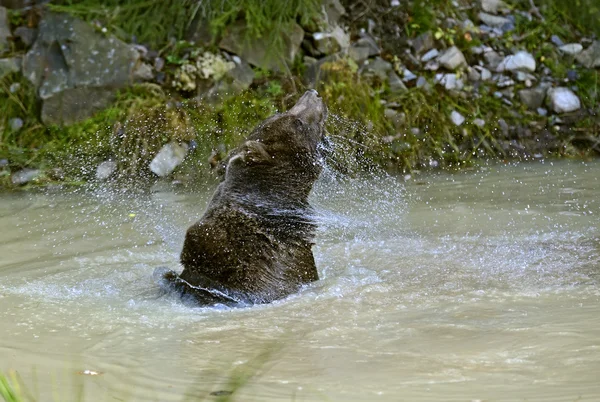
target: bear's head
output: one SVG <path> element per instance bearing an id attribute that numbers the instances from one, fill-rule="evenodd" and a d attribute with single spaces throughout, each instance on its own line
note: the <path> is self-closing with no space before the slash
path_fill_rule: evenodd
<path id="1" fill-rule="evenodd" d="M 325 140 L 325 121 L 327 117 L 327 109 L 322 99 L 315 90 L 309 90 L 303 94 L 295 105 L 287 112 L 275 115 L 262 122 L 249 136 L 246 141 L 232 152 L 226 162 L 225 182 L 247 193 L 249 186 L 263 195 L 271 194 L 286 198 L 296 198 L 302 202 L 306 200 L 314 182 L 318 177 L 322 169 L 322 145 Z"/>

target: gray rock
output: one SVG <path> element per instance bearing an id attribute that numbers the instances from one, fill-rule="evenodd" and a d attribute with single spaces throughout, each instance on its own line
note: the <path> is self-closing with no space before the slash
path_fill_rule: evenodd
<path id="1" fill-rule="evenodd" d="M 0 59 L 0 79 L 11 73 L 15 72 L 19 72 L 21 67 L 21 59 L 16 57 L 10 58 Z"/>
<path id="2" fill-rule="evenodd" d="M 362 64 L 365 60 L 367 60 L 370 54 L 370 49 L 366 47 L 359 46 L 353 45 L 348 50 L 348 56 L 358 64 Z"/>
<path id="3" fill-rule="evenodd" d="M 499 8 L 504 6 L 504 4 L 502 0 L 481 0 L 481 7 L 484 12 L 493 14 L 497 14 Z"/>
<path id="4" fill-rule="evenodd" d="M 385 80 L 388 76 L 388 74 L 393 68 L 392 64 L 386 61 L 379 57 L 374 58 L 376 59 L 370 60 L 365 64 L 363 71 L 364 75 L 378 76 L 381 80 Z"/>
<path id="5" fill-rule="evenodd" d="M 498 53 L 497 52 L 492 50 L 484 53 L 484 59 L 485 59 L 488 66 L 491 70 L 495 71 L 497 68 L 502 62 L 504 58 Z"/>
<path id="6" fill-rule="evenodd" d="M 432 33 L 428 31 L 420 35 L 412 41 L 412 47 L 414 52 L 418 55 L 428 51 L 433 48 L 434 44 L 434 39 Z"/>
<path id="7" fill-rule="evenodd" d="M 11 35 L 7 12 L 6 8 L 0 6 L 0 55 L 8 48 L 9 41 L 8 40 Z"/>
<path id="8" fill-rule="evenodd" d="M 409 82 L 417 79 L 417 76 L 409 70 L 405 68 L 403 72 L 403 76 L 402 79 L 404 82 Z"/>
<path id="9" fill-rule="evenodd" d="M 269 70 L 280 71 L 286 64 L 291 65 L 300 48 L 304 36 L 304 32 L 300 26 L 294 23 L 288 31 L 282 36 L 282 48 L 277 48 L 273 46 L 272 41 L 264 39 L 274 37 L 270 33 L 265 33 L 262 38 L 252 38 L 245 23 L 237 23 L 230 26 L 219 44 L 220 48 L 232 53 L 236 54 L 253 65 L 259 67 Z"/>
<path id="10" fill-rule="evenodd" d="M 563 53 L 569 55 L 576 55 L 582 52 L 583 48 L 582 44 L 576 43 L 570 43 L 559 47 L 559 50 Z"/>
<path id="11" fill-rule="evenodd" d="M 520 100 L 527 108 L 532 110 L 536 110 L 542 106 L 546 95 L 547 89 L 543 87 L 538 87 L 531 89 L 521 89 L 518 93 Z"/>
<path id="12" fill-rule="evenodd" d="M 31 46 L 35 42 L 38 33 L 37 29 L 24 26 L 19 26 L 21 27 L 16 28 L 14 32 L 14 36 L 19 38 L 27 47 Z"/>
<path id="13" fill-rule="evenodd" d="M 182 163 L 188 151 L 188 147 L 185 143 L 181 145 L 175 142 L 171 142 L 163 146 L 161 149 L 153 159 L 150 164 L 150 170 L 157 175 L 161 177 L 167 176 L 174 171 L 174 169 Z"/>
<path id="14" fill-rule="evenodd" d="M 133 72 L 133 77 L 135 81 L 151 81 L 154 77 L 153 71 L 151 66 L 149 64 L 145 63 L 142 62 L 137 65 Z"/>
<path id="15" fill-rule="evenodd" d="M 38 178 L 42 175 L 42 171 L 35 169 L 26 169 L 21 170 L 14 173 L 11 178 L 11 182 L 15 185 L 23 185 L 28 183 Z"/>
<path id="16" fill-rule="evenodd" d="M 543 108 L 542 109 L 541 107 L 536 110 L 539 115 L 542 116 L 547 116 L 548 112 L 547 109 Z"/>
<path id="17" fill-rule="evenodd" d="M 95 178 L 99 180 L 105 180 L 112 176 L 116 171 L 117 169 L 117 162 L 109 160 L 108 160 L 101 163 L 97 166 Z"/>
<path id="18" fill-rule="evenodd" d="M 465 120 L 465 117 L 463 116 L 458 112 L 454 110 L 451 113 L 450 118 L 454 125 L 459 126 L 463 124 Z"/>
<path id="19" fill-rule="evenodd" d="M 509 77 L 505 75 L 499 75 L 495 77 L 497 87 L 502 88 L 504 88 L 515 85 L 515 81 L 513 80 Z"/>
<path id="20" fill-rule="evenodd" d="M 18 131 L 23 127 L 24 123 L 22 119 L 17 117 L 18 118 L 11 118 L 9 121 L 9 125 L 12 132 L 14 132 Z"/>
<path id="21" fill-rule="evenodd" d="M 469 81 L 473 82 L 477 82 L 481 80 L 481 76 L 480 72 L 476 69 L 472 67 L 468 67 L 467 69 L 467 73 Z"/>
<path id="22" fill-rule="evenodd" d="M 566 113 L 575 111 L 581 108 L 581 103 L 579 99 L 575 93 L 568 88 L 562 87 L 548 89 L 546 101 L 549 107 L 556 113 Z"/>
<path id="23" fill-rule="evenodd" d="M 435 81 L 441 85 L 447 90 L 459 90 L 463 89 L 464 85 L 462 79 L 458 78 L 456 74 L 452 74 L 436 74 Z"/>
<path id="24" fill-rule="evenodd" d="M 495 28 L 500 28 L 507 24 L 511 24 L 512 22 L 511 20 L 505 17 L 498 16 L 486 13 L 487 12 L 480 12 L 478 15 L 479 19 L 486 25 Z"/>
<path id="25" fill-rule="evenodd" d="M 564 42 L 556 35 L 552 35 L 551 37 L 551 41 L 554 45 L 559 47 L 564 45 Z"/>
<path id="26" fill-rule="evenodd" d="M 391 71 L 389 71 L 388 76 L 388 82 L 390 90 L 391 95 L 399 95 L 404 93 L 408 90 L 407 89 L 405 85 L 395 72 Z"/>
<path id="27" fill-rule="evenodd" d="M 329 32 L 317 32 L 313 34 L 314 41 L 316 49 L 320 52 L 327 55 L 340 51 L 346 51 L 350 44 L 350 39 L 349 34 L 344 31 L 341 27 L 337 26 Z"/>
<path id="28" fill-rule="evenodd" d="M 577 61 L 586 67 L 591 68 L 595 68 L 600 67 L 600 41 L 596 40 L 586 49 L 580 53 L 576 57 Z"/>
<path id="29" fill-rule="evenodd" d="M 456 46 L 452 46 L 452 47 L 448 49 L 442 54 L 437 59 L 440 64 L 447 69 L 453 71 L 459 68 L 467 65 L 466 59 L 463 54 Z"/>
<path id="30" fill-rule="evenodd" d="M 504 58 L 501 63 L 497 66 L 496 70 L 497 72 L 510 71 L 515 71 L 517 70 L 534 72 L 536 68 L 536 63 L 534 57 L 529 53 L 525 51 L 520 51 L 512 55 L 510 55 Z"/>
<path id="31" fill-rule="evenodd" d="M 238 62 L 234 68 L 226 72 L 224 77 L 211 88 L 203 97 L 212 101 L 222 101 L 231 96 L 239 93 L 249 88 L 253 81 L 255 76 L 254 71 L 249 64 L 241 60 Z"/>
<path id="32" fill-rule="evenodd" d="M 421 57 L 421 61 L 424 62 L 428 62 L 439 56 L 439 51 L 436 49 L 431 49 Z"/>
<path id="33" fill-rule="evenodd" d="M 429 83 L 425 77 L 421 76 L 419 76 L 417 80 L 416 85 L 417 88 L 421 88 L 427 91 L 428 91 L 432 88 L 431 87 Z"/>
<path id="34" fill-rule="evenodd" d="M 484 120 L 480 118 L 477 118 L 473 120 L 473 124 L 478 127 L 480 128 L 484 127 L 486 123 L 485 120 Z"/>
<path id="35" fill-rule="evenodd" d="M 42 105 L 41 118 L 42 122 L 47 125 L 69 125 L 86 119 L 92 116 L 99 111 L 104 109 L 113 102 L 116 96 L 115 90 L 111 88 L 80 87 L 66 89 L 45 100 Z"/>
<path id="36" fill-rule="evenodd" d="M 481 76 L 481 80 L 484 81 L 488 81 L 492 79 L 492 74 L 488 69 L 481 67 L 479 69 Z"/>
<path id="37" fill-rule="evenodd" d="M 345 9 L 339 0 L 323 0 L 322 3 L 323 8 L 327 17 L 327 23 L 332 26 L 337 25 L 341 17 L 346 14 Z"/>
<path id="38" fill-rule="evenodd" d="M 427 62 L 425 66 L 422 68 L 427 71 L 436 71 L 438 70 L 440 66 L 438 62 L 434 60 L 430 60 L 432 61 Z"/>
<path id="39" fill-rule="evenodd" d="M 381 50 L 374 39 L 369 35 L 365 33 L 364 33 L 362 37 L 360 38 L 355 42 L 355 46 L 367 48 L 369 52 L 368 56 L 370 57 L 380 55 L 381 51 Z"/>

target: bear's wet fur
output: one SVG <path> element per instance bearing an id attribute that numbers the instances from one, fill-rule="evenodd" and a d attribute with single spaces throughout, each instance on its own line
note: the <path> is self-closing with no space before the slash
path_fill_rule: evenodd
<path id="1" fill-rule="evenodd" d="M 266 303 L 283 298 L 297 291 L 303 285 L 319 279 L 312 251 L 316 225 L 312 218 L 308 196 L 322 169 L 322 145 L 325 140 L 324 122 L 327 116 L 327 108 L 315 90 L 308 90 L 288 112 L 270 117 L 259 125 L 242 144 L 231 152 L 225 161 L 225 174 L 200 220 L 188 229 L 180 259 L 184 269 L 178 276 L 174 271 L 160 272 L 162 285 L 201 305 L 225 304 L 232 305 Z"/>

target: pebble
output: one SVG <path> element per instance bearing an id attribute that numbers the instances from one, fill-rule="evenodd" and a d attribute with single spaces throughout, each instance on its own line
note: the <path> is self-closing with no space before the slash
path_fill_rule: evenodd
<path id="1" fill-rule="evenodd" d="M 21 185 L 26 184 L 38 178 L 42 174 L 41 170 L 35 169 L 27 169 L 27 168 L 16 172 L 12 175 L 11 180 L 14 185 Z"/>
<path id="2" fill-rule="evenodd" d="M 563 87 L 559 87 L 555 88 L 550 88 L 547 93 L 547 100 L 548 104 L 553 111 L 557 113 L 566 113 L 575 111 L 581 108 L 581 103 L 578 97 L 571 89 Z"/>
<path id="3" fill-rule="evenodd" d="M 485 126 L 485 122 L 484 120 L 480 118 L 477 118 L 473 120 L 473 124 L 481 128 Z"/>
<path id="4" fill-rule="evenodd" d="M 583 49 L 582 45 L 578 43 L 570 43 L 559 47 L 559 50 L 563 53 L 569 55 L 575 55 L 581 53 Z"/>
<path id="5" fill-rule="evenodd" d="M 507 24 L 512 23 L 512 21 L 505 17 L 489 14 L 485 12 L 480 12 L 478 15 L 479 19 L 486 25 L 493 28 L 499 28 Z"/>
<path id="6" fill-rule="evenodd" d="M 22 119 L 20 118 L 11 118 L 9 121 L 9 125 L 11 129 L 12 132 L 14 132 L 18 131 L 23 127 L 24 123 Z"/>
<path id="7" fill-rule="evenodd" d="M 438 50 L 434 48 L 425 53 L 421 58 L 422 63 L 423 62 L 427 62 L 434 59 L 434 58 L 438 57 L 439 53 L 439 51 Z"/>
<path id="8" fill-rule="evenodd" d="M 108 160 L 101 163 L 97 166 L 96 173 L 96 179 L 101 180 L 105 180 L 107 179 L 114 174 L 117 169 L 117 162 Z"/>
<path id="9" fill-rule="evenodd" d="M 452 47 L 448 49 L 442 54 L 437 59 L 440 64 L 447 69 L 453 71 L 459 68 L 467 65 L 466 59 L 463 54 L 456 46 L 452 46 Z"/>
<path id="10" fill-rule="evenodd" d="M 156 155 L 150 164 L 150 170 L 158 176 L 163 177 L 168 175 L 174 171 L 174 169 L 182 163 L 188 151 L 188 144 L 183 144 L 181 145 L 174 142 L 171 142 L 162 147 L 160 151 Z"/>
<path id="11" fill-rule="evenodd" d="M 525 51 L 520 51 L 512 55 L 510 55 L 504 58 L 501 63 L 497 66 L 496 70 L 497 72 L 510 71 L 515 71 L 517 70 L 534 72 L 536 68 L 536 63 L 534 57 L 529 53 Z"/>
<path id="12" fill-rule="evenodd" d="M 458 112 L 454 110 L 451 113 L 450 117 L 453 123 L 457 126 L 459 126 L 463 124 L 465 120 L 465 117 L 463 116 Z"/>

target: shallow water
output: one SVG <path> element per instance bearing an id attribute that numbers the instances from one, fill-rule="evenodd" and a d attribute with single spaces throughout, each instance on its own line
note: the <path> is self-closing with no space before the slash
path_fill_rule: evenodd
<path id="1" fill-rule="evenodd" d="M 347 179 L 326 173 L 317 184 L 312 198 L 321 224 L 314 252 L 322 280 L 281 302 L 243 309 L 189 308 L 160 292 L 151 277 L 155 266 L 175 267 L 186 227 L 201 215 L 211 190 L 192 194 L 168 189 L 137 195 L 105 190 L 0 195 L 0 370 L 17 369 L 28 389 L 42 401 L 98 400 L 169 401 L 215 399 L 211 392 L 232 390 L 232 377 L 247 381 L 234 399 L 241 401 L 294 400 L 298 401 L 431 400 L 460 401 L 600 401 L 600 162 L 545 163 L 490 167 L 471 172 L 404 178 Z"/>

